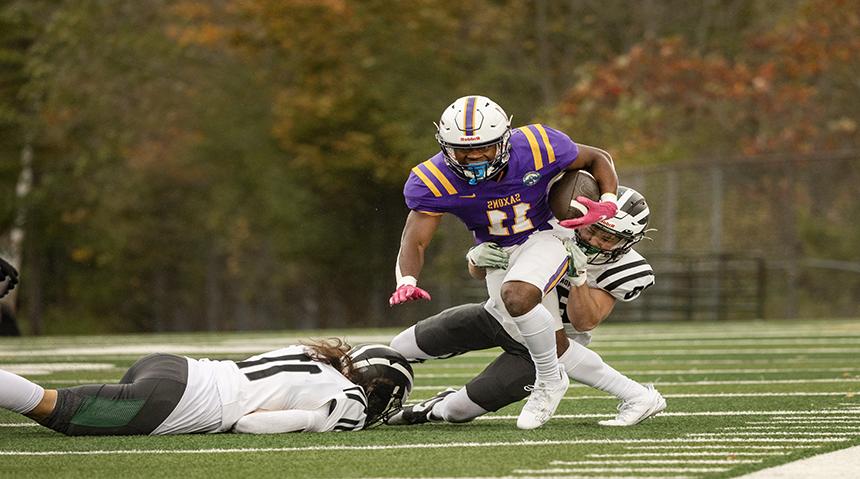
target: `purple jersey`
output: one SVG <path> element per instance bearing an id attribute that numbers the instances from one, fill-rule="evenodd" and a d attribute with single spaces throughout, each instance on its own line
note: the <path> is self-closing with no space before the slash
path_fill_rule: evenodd
<path id="1" fill-rule="evenodd" d="M 549 229 L 548 221 L 553 217 L 546 197 L 549 181 L 574 162 L 578 155 L 578 146 L 565 133 L 537 124 L 516 128 L 510 138 L 510 159 L 507 167 L 498 177 L 472 185 L 456 176 L 446 165 L 441 152 L 413 168 L 404 188 L 405 202 L 410 209 L 431 214 L 451 213 L 459 217 L 472 232 L 477 242 L 494 242 L 502 246 L 511 246 L 523 243 L 533 231 Z"/>

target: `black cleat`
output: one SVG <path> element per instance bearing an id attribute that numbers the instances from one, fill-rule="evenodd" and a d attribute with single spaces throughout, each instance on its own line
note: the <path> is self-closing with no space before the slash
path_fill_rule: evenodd
<path id="1" fill-rule="evenodd" d="M 430 418 L 433 406 L 452 393 L 456 392 L 457 389 L 449 388 L 432 397 L 419 403 L 404 407 L 400 409 L 386 419 L 384 424 L 391 425 L 407 425 L 420 424 L 428 422 L 438 422 L 443 420 L 435 417 Z"/>

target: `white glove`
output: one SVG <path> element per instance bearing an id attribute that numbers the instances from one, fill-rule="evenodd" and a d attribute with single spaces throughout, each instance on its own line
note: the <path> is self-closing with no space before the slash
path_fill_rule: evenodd
<path id="1" fill-rule="evenodd" d="M 469 264 L 478 267 L 501 269 L 507 269 L 509 260 L 509 254 L 496 244 L 492 242 L 485 242 L 471 248 L 466 255 Z"/>
<path id="2" fill-rule="evenodd" d="M 575 239 L 571 238 L 563 239 L 563 243 L 568 253 L 570 260 L 569 262 L 568 275 L 571 279 L 572 286 L 577 287 L 582 286 L 586 281 L 586 270 L 588 258 L 587 257 L 577 244 Z"/>

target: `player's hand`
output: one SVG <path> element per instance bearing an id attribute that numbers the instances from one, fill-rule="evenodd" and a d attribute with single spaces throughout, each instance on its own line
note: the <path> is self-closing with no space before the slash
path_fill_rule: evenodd
<path id="1" fill-rule="evenodd" d="M 424 290 L 414 285 L 406 284 L 401 284 L 392 294 L 389 300 L 391 306 L 415 300 L 431 300 L 430 294 Z"/>
<path id="2" fill-rule="evenodd" d="M 0 259 L 0 298 L 3 297 L 17 285 L 18 281 L 18 271 L 10 264 L 1 258 Z"/>
<path id="3" fill-rule="evenodd" d="M 563 243 L 569 255 L 568 275 L 571 279 L 572 286 L 578 287 L 582 285 L 586 282 L 587 272 L 587 264 L 588 258 L 578 245 L 575 239 L 571 238 L 563 239 Z"/>
<path id="4" fill-rule="evenodd" d="M 509 254 L 494 242 L 483 242 L 471 248 L 466 255 L 469 264 L 478 267 L 501 269 L 507 269 L 509 261 Z"/>
<path id="5" fill-rule="evenodd" d="M 613 201 L 606 201 L 596 202 L 584 196 L 580 196 L 575 199 L 588 209 L 588 213 L 580 217 L 561 221 L 560 225 L 567 228 L 576 228 L 590 225 L 606 219 L 614 217 L 617 212 L 617 204 Z"/>

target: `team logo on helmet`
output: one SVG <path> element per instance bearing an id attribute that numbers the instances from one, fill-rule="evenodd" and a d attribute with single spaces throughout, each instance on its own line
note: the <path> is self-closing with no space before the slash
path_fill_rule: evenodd
<path id="1" fill-rule="evenodd" d="M 536 171 L 532 171 L 527 173 L 523 177 L 523 184 L 527 186 L 533 186 L 538 183 L 541 178 L 541 174 Z"/>

